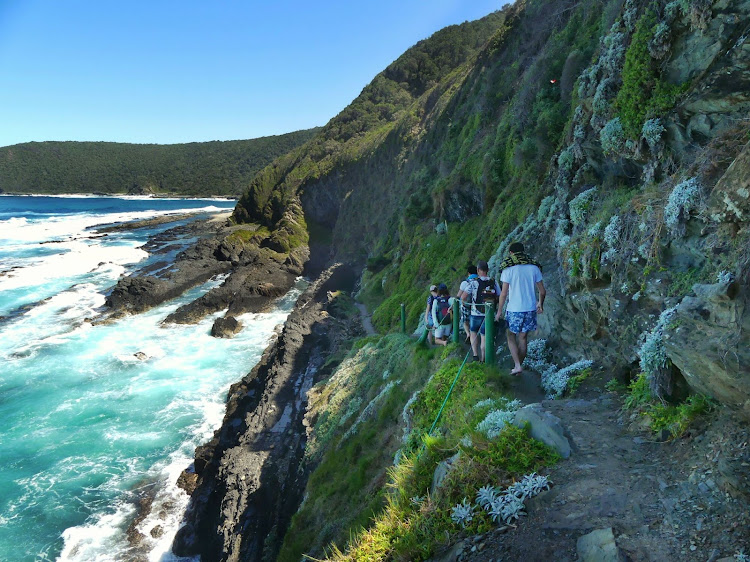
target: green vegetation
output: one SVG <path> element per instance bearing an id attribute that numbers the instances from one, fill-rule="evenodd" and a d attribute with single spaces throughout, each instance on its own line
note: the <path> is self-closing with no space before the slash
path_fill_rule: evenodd
<path id="1" fill-rule="evenodd" d="M 640 137 L 642 128 L 646 119 L 662 115 L 674 107 L 677 97 L 685 91 L 682 86 L 671 84 L 663 80 L 658 62 L 653 59 L 649 51 L 649 42 L 654 36 L 658 24 L 655 10 L 650 7 L 638 21 L 629 47 L 626 53 L 622 76 L 622 85 L 615 102 L 625 133 L 631 138 L 636 139 Z"/>
<path id="2" fill-rule="evenodd" d="M 0 148 L 0 188 L 6 192 L 21 193 L 38 193 L 173 194 L 197 196 L 239 196 L 256 173 L 274 159 L 286 153 L 310 139 L 320 129 L 312 129 L 276 136 L 247 140 L 164 145 L 93 142 L 34 142 Z"/>
<path id="3" fill-rule="evenodd" d="M 681 437 L 694 422 L 701 416 L 709 412 L 713 407 L 709 399 L 702 395 L 691 395 L 685 401 L 678 404 L 668 404 L 655 398 L 650 391 L 647 376 L 642 373 L 629 385 L 629 392 L 625 398 L 624 408 L 628 410 L 634 410 L 648 419 L 649 428 L 656 434 L 660 434 L 665 429 L 672 439 Z"/>
<path id="4" fill-rule="evenodd" d="M 258 222 L 271 226 L 279 220 L 286 204 L 299 194 L 310 182 L 323 180 L 335 168 L 345 168 L 347 164 L 369 156 L 391 143 L 403 143 L 411 138 L 428 103 L 435 103 L 434 98 L 461 78 L 459 68 L 472 59 L 505 19 L 504 13 L 497 12 L 479 20 L 445 28 L 408 50 L 373 80 L 352 103 L 326 125 L 311 141 L 269 165 L 256 176 L 240 200 L 234 215 L 238 222 Z"/>
<path id="5" fill-rule="evenodd" d="M 474 429 L 487 413 L 489 407 L 475 408 L 482 399 L 500 399 L 504 380 L 496 370 L 477 363 L 467 363 L 446 405 L 434 436 L 427 435 L 462 361 L 454 356 L 457 346 L 438 351 L 416 349 L 411 339 L 396 333 L 357 344 L 328 379 L 313 387 L 309 397 L 315 420 L 306 455 L 311 463 L 319 462 L 308 482 L 305 502 L 294 517 L 278 560 L 299 560 L 303 553 L 319 556 L 325 547 L 335 560 L 352 560 L 388 558 L 423 560 L 462 530 L 450 518 L 451 508 L 465 496 L 473 497 L 481 486 L 508 484 L 523 475 L 553 464 L 559 457 L 544 445 L 530 438 L 526 430 L 507 425 L 493 440 Z M 459 453 L 439 490 L 429 491 L 437 464 Z M 478 514 L 469 530 L 488 530 L 495 525 L 486 514 Z"/>
<path id="6" fill-rule="evenodd" d="M 572 396 L 585 380 L 586 380 L 592 376 L 593 372 L 592 368 L 586 368 L 580 373 L 571 377 L 568 382 L 568 388 Z"/>

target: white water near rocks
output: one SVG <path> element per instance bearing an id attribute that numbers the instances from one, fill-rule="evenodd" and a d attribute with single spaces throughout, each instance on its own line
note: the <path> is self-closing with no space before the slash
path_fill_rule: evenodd
<path id="1" fill-rule="evenodd" d="M 144 314 L 123 318 L 111 324 L 91 324 L 104 302 L 104 291 L 122 275 L 148 260 L 148 254 L 139 248 L 155 230 L 119 233 L 104 239 L 91 239 L 86 227 L 185 210 L 186 202 L 174 201 L 165 209 L 127 211 L 129 201 L 118 201 L 109 213 L 89 213 L 80 209 L 62 216 L 49 211 L 39 216 L 4 217 L 0 224 L 0 316 L 0 382 L 0 560 L 124 560 L 136 556 L 126 534 L 142 498 L 153 498 L 151 514 L 139 524 L 144 555 L 151 560 L 174 560 L 169 550 L 189 497 L 175 485 L 180 472 L 191 463 L 195 447 L 209 439 L 222 420 L 226 390 L 256 364 L 275 329 L 286 317 L 304 286 L 303 280 L 269 314 L 247 314 L 240 318 L 246 328 L 232 340 L 211 338 L 209 331 L 216 314 L 195 325 L 161 325 L 162 320 L 177 307 L 222 282 L 218 278 Z"/>

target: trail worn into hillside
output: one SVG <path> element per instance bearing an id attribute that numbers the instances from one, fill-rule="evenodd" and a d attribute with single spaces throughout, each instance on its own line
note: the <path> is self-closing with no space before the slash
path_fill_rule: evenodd
<path id="1" fill-rule="evenodd" d="M 747 426 L 732 420 L 727 413 L 714 414 L 707 426 L 684 438 L 666 443 L 657 442 L 649 435 L 628 429 L 629 416 L 620 412 L 620 398 L 612 393 L 590 391 L 586 397 L 542 402 L 544 408 L 561 419 L 572 448 L 571 456 L 551 469 L 549 476 L 554 484 L 552 488 L 527 502 L 528 516 L 521 519 L 517 526 L 465 539 L 436 560 L 470 560 L 577 561 L 582 554 L 578 547 L 578 540 L 596 530 L 602 546 L 598 560 L 667 561 L 713 561 L 750 548 L 750 480 Z"/>

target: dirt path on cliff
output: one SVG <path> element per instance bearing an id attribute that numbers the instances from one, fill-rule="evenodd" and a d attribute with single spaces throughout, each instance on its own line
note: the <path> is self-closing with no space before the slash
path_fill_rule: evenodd
<path id="1" fill-rule="evenodd" d="M 371 315 L 369 314 L 365 305 L 361 303 L 355 303 L 359 311 L 362 325 L 365 331 L 367 336 L 376 335 L 377 333 L 371 321 Z"/>
<path id="2" fill-rule="evenodd" d="M 599 557 L 595 560 L 668 561 L 714 561 L 741 551 L 750 552 L 750 514 L 746 497 L 733 497 L 726 493 L 726 479 L 732 477 L 721 470 L 720 458 L 746 459 L 748 428 L 731 420 L 724 414 L 715 413 L 694 435 L 667 443 L 654 442 L 650 435 L 629 430 L 630 415 L 621 411 L 621 396 L 598 389 L 567 399 L 541 402 L 545 409 L 560 419 L 572 449 L 571 455 L 550 470 L 549 475 L 554 487 L 527 502 L 527 515 L 516 526 L 465 539 L 437 560 L 506 561 L 579 561 L 577 540 L 594 530 L 612 529 L 614 539 L 609 547 L 616 558 Z M 531 397 L 529 383 L 536 374 L 528 373 L 529 379 L 519 379 L 513 386 L 521 400 Z"/>

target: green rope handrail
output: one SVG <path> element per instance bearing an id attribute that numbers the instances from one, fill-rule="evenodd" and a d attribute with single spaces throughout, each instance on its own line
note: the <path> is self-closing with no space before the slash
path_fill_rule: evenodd
<path id="1" fill-rule="evenodd" d="M 464 367 L 469 357 L 472 353 L 471 349 L 466 355 L 463 362 L 460 367 L 446 396 L 432 425 L 427 435 L 431 435 L 440 418 L 454 387 L 457 382 Z"/>

